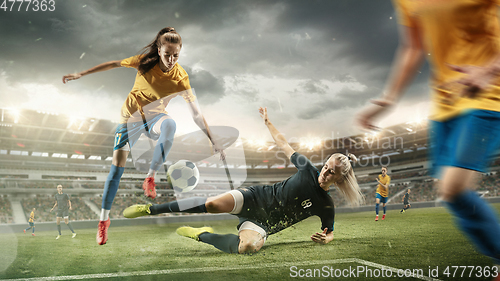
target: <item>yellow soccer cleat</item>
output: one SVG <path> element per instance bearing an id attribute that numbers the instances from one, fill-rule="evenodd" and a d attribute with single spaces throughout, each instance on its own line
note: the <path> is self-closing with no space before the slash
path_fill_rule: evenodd
<path id="1" fill-rule="evenodd" d="M 135 205 L 133 205 L 125 209 L 123 212 L 124 217 L 129 218 L 135 218 L 143 216 L 146 216 L 151 214 L 150 207 L 153 205 L 150 203 L 146 205 L 141 204 Z"/>
<path id="2" fill-rule="evenodd" d="M 179 235 L 186 237 L 191 238 L 197 241 L 199 241 L 199 236 L 200 234 L 208 232 L 208 233 L 212 233 L 214 232 L 212 228 L 211 227 L 207 227 L 195 228 L 187 226 L 177 228 L 176 233 Z"/>

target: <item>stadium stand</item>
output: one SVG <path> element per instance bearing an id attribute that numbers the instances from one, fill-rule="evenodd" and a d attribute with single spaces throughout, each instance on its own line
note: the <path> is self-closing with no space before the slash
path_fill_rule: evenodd
<path id="1" fill-rule="evenodd" d="M 101 206 L 101 196 L 111 163 L 113 135 L 117 123 L 91 118 L 75 118 L 51 113 L 29 110 L 18 110 L 17 120 L 9 113 L 9 109 L 0 109 L 4 118 L 0 123 L 0 223 L 16 223 L 11 202 L 21 202 L 25 218 L 33 206 L 37 209 L 37 221 L 55 221 L 55 213 L 48 212 L 54 203 L 52 197 L 58 184 L 62 184 L 66 193 L 70 194 L 75 210 L 70 213 L 70 220 L 84 220 L 97 219 L 97 213 Z M 425 125 L 410 122 L 389 127 L 377 134 L 364 134 L 342 137 L 334 137 L 308 143 L 298 142 L 290 143 L 293 148 L 307 157 L 320 169 L 329 155 L 348 151 L 358 156 L 359 160 L 354 166 L 358 181 L 366 200 L 365 205 L 374 205 L 376 178 L 382 166 L 388 166 L 391 179 L 389 204 L 400 204 L 402 194 L 397 194 L 408 188 L 412 189 L 411 202 L 433 201 L 437 199 L 433 181 L 429 175 L 430 166 L 427 160 L 427 129 Z M 241 179 L 233 179 L 233 186 L 242 187 L 259 184 L 272 184 L 283 180 L 296 172 L 295 168 L 271 142 L 239 139 L 236 144 L 228 149 L 243 149 L 243 153 L 231 167 L 233 173 L 241 174 Z M 159 176 L 157 184 L 158 197 L 153 200 L 143 197 L 141 186 L 146 173 L 138 171 L 129 158 L 111 214 L 111 218 L 121 218 L 123 209 L 130 205 L 140 203 L 162 203 L 176 199 L 174 193 L 164 174 Z M 212 196 L 229 189 L 222 163 L 213 165 L 202 160 L 195 162 L 204 176 L 196 189 L 197 196 Z M 500 158 L 496 157 L 491 171 L 480 178 L 478 192 L 487 197 L 499 196 L 500 175 L 496 172 L 500 169 Z M 171 152 L 172 157 L 179 159 L 199 159 L 198 153 L 206 148 L 206 139 L 187 138 L 178 143 L 181 148 Z M 346 206 L 346 202 L 333 186 L 330 193 L 338 207 Z"/>

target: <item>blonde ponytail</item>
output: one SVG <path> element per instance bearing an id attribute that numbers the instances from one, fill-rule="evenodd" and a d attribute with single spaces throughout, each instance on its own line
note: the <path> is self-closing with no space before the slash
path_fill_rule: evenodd
<path id="1" fill-rule="evenodd" d="M 342 176 L 342 180 L 335 183 L 337 187 L 350 204 L 354 206 L 358 206 L 364 202 L 364 196 L 361 191 L 358 184 L 350 161 L 357 163 L 357 157 L 349 152 L 347 156 L 343 154 L 337 153 L 332 156 L 340 162 L 340 168 Z"/>

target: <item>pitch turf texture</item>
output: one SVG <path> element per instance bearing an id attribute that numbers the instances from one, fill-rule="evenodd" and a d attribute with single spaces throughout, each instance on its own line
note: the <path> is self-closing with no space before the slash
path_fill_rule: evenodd
<path id="1" fill-rule="evenodd" d="M 442 272 L 449 266 L 475 266 L 475 270 L 493 265 L 489 259 L 477 253 L 455 227 L 449 214 L 442 208 L 411 209 L 404 214 L 390 210 L 385 221 L 374 222 L 374 212 L 336 214 L 335 240 L 327 245 L 319 245 L 310 240 L 310 235 L 319 230 L 320 222 L 316 216 L 270 237 L 259 253 L 251 255 L 230 255 L 219 251 L 212 246 L 176 235 L 175 231 L 181 224 L 172 224 L 126 227 L 110 227 L 108 243 L 102 247 L 95 244 L 95 229 L 76 229 L 78 235 L 72 240 L 69 230 L 63 227 L 63 236 L 55 241 L 56 231 L 36 233 L 36 237 L 22 233 L 17 233 L 18 246 L 15 260 L 6 270 L 0 273 L 0 279 L 16 279 L 66 276 L 62 278 L 45 278 L 44 280 L 67 280 L 71 279 L 102 280 L 272 280 L 295 279 L 300 275 L 313 274 L 316 268 L 316 279 L 330 279 L 337 269 L 369 268 L 376 276 L 376 266 L 415 270 L 421 269 L 425 276 L 429 276 L 429 269 L 439 268 L 439 280 L 491 280 L 492 278 L 473 278 L 477 271 L 465 270 L 463 278 L 459 278 L 462 269 L 447 278 Z M 217 233 L 236 233 L 237 220 L 190 224 L 195 227 L 211 225 Z M 392 278 L 374 277 L 368 278 L 365 273 L 360 273 L 358 279 L 351 274 L 349 278 L 341 277 L 334 279 L 349 280 L 420 280 L 416 278 L 397 278 L 397 272 L 392 273 Z M 9 243 L 8 235 L 0 234 L 0 243 Z M 495 204 L 496 209 L 500 209 L 500 204 Z M 13 253 L 0 253 L 6 256 Z"/>

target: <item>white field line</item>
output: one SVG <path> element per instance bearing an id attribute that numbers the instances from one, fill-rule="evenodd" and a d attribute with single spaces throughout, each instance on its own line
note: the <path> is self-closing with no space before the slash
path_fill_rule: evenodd
<path id="1" fill-rule="evenodd" d="M 250 266 L 246 265 L 226 267 L 215 267 L 193 268 L 170 269 L 164 270 L 137 271 L 133 272 L 107 273 L 80 275 L 46 277 L 25 278 L 15 279 L 3 279 L 1 280 L 18 281 L 33 281 L 37 280 L 44 281 L 74 280 L 95 279 L 138 276 L 161 275 L 177 274 L 188 273 L 216 272 L 218 271 L 233 271 L 253 269 L 274 268 L 282 267 L 287 268 L 294 266 L 299 267 L 317 265 L 323 265 L 327 266 L 332 264 L 351 263 L 357 263 L 372 267 L 383 269 L 395 273 L 394 277 L 397 276 L 398 271 L 402 272 L 403 270 L 386 266 L 355 258 L 348 258 L 346 259 L 325 260 L 317 261 L 290 262 L 266 264 Z M 424 280 L 439 280 L 424 276 L 414 277 Z"/>

